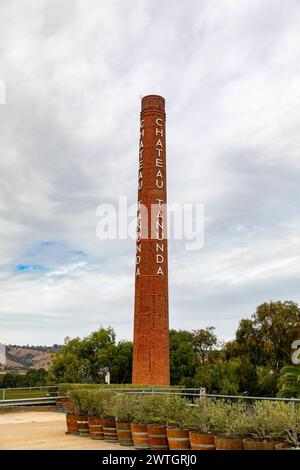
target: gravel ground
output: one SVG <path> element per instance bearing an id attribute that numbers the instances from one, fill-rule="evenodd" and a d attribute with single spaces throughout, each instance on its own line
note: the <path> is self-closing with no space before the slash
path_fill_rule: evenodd
<path id="1" fill-rule="evenodd" d="M 113 444 L 105 443 L 103 440 L 97 441 L 87 438 L 65 434 L 66 428 L 66 419 L 65 414 L 47 410 L 31 411 L 24 410 L 18 411 L 1 412 L 0 417 L 0 450 L 98 450 L 133 450 L 133 447 L 125 447 Z"/>

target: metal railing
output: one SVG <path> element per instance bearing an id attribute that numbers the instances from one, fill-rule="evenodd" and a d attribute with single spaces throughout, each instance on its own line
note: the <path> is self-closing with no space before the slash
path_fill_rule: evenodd
<path id="1" fill-rule="evenodd" d="M 23 406 L 29 406 L 50 405 L 55 405 L 57 400 L 57 397 L 42 397 L 40 398 L 32 398 L 18 399 L 14 399 L 0 400 L 0 408 L 8 407 Z"/>
<path id="2" fill-rule="evenodd" d="M 129 394 L 140 394 L 147 395 L 145 394 L 166 395 L 177 395 L 185 397 L 197 398 L 201 397 L 202 398 L 207 397 L 219 399 L 223 399 L 254 400 L 282 401 L 289 402 L 300 402 L 300 398 L 289 398 L 269 397 L 241 395 L 210 394 L 206 393 L 204 388 L 180 388 L 170 387 L 162 388 L 158 387 L 150 388 L 138 388 L 140 387 L 132 388 L 134 387 L 126 388 L 115 388 L 109 387 L 105 389 L 118 392 L 123 392 Z"/>
<path id="3" fill-rule="evenodd" d="M 57 384 L 52 386 L 43 386 L 27 387 L 5 388 L 0 389 L 0 401 L 15 400 L 20 399 L 37 398 L 58 397 L 58 388 Z"/>
<path id="4" fill-rule="evenodd" d="M 207 394 L 204 388 L 167 387 L 163 388 L 159 387 L 128 387 L 108 386 L 104 389 L 116 392 L 120 392 L 130 394 L 140 394 L 145 395 L 149 394 L 162 395 L 175 395 L 185 397 L 193 401 L 195 398 L 208 398 L 230 400 L 259 400 L 278 401 L 300 403 L 300 398 L 259 397 L 255 396 L 241 395 Z M 60 397 L 58 384 L 51 386 L 28 387 L 8 388 L 0 389 L 0 406 L 28 404 L 53 403 Z"/>

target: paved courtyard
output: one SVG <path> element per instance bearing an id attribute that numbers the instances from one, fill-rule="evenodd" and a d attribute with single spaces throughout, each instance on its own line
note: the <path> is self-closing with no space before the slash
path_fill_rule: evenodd
<path id="1" fill-rule="evenodd" d="M 56 412 L 51 410 L 31 410 L 11 410 L 5 413 L 1 409 L 0 418 L 0 450 L 42 450 L 46 449 L 51 450 L 118 450 L 133 449 L 133 447 L 125 447 L 94 440 L 77 436 L 65 435 L 66 427 L 66 419 L 65 414 Z"/>

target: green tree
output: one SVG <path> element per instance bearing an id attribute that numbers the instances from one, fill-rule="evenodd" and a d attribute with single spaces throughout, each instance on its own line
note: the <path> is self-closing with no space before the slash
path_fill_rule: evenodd
<path id="1" fill-rule="evenodd" d="M 296 398 L 300 398 L 300 365 L 294 365 L 286 366 L 281 369 L 280 376 L 278 382 L 278 386 L 279 390 L 278 395 L 279 397 Z"/>
<path id="2" fill-rule="evenodd" d="M 257 383 L 258 379 L 256 366 L 247 359 L 243 360 L 236 360 L 236 375 L 238 386 L 239 392 L 240 394 L 255 395 L 257 392 Z"/>
<path id="3" fill-rule="evenodd" d="M 197 370 L 195 376 L 194 385 L 197 387 L 205 387 L 207 393 L 216 394 L 238 394 L 239 390 L 239 385 L 238 385 L 236 369 L 237 369 L 237 361 L 231 361 L 227 362 L 220 360 L 212 363 L 203 363 L 198 365 Z"/>
<path id="4" fill-rule="evenodd" d="M 174 330 L 170 330 L 170 365 L 171 385 L 175 385 L 192 386 L 194 383 L 194 378 L 199 361 L 198 360 L 197 353 L 194 348 L 193 341 L 193 336 L 191 332 L 180 330 L 178 331 Z"/>
<path id="5" fill-rule="evenodd" d="M 131 381 L 132 355 L 132 343 L 127 341 L 116 344 L 116 338 L 114 330 L 110 327 L 106 328 L 101 328 L 82 339 L 76 338 L 71 340 L 61 348 L 60 352 L 55 355 L 49 372 L 51 381 L 52 382 L 87 383 L 99 383 L 104 382 L 105 371 L 109 369 L 112 383 L 122 383 Z"/>
<path id="6" fill-rule="evenodd" d="M 78 353 L 69 351 L 63 347 L 59 353 L 55 354 L 52 365 L 49 371 L 49 379 L 50 383 L 80 383 L 91 382 L 90 363 L 89 359 L 83 359 L 79 357 Z"/>
<path id="7" fill-rule="evenodd" d="M 4 388 L 11 388 L 20 387 L 24 386 L 24 376 L 20 374 L 16 373 L 5 373 L 1 378 L 1 387 Z"/>
<path id="8" fill-rule="evenodd" d="M 132 379 L 132 362 L 133 346 L 132 342 L 128 341 L 120 341 L 117 346 L 110 370 L 112 383 L 116 383 L 120 384 L 125 383 L 131 383 Z"/>
<path id="9" fill-rule="evenodd" d="M 114 359 L 116 351 L 116 343 L 115 345 L 116 338 L 114 330 L 110 327 L 106 328 L 101 328 L 91 334 L 87 337 L 82 340 L 85 353 L 85 356 L 90 362 L 92 381 L 99 381 L 99 375 L 101 378 L 101 373 L 104 368 L 110 369 Z"/>
<path id="10" fill-rule="evenodd" d="M 41 369 L 32 369 L 27 372 L 25 376 L 24 385 L 24 386 L 29 387 L 41 386 L 46 385 L 48 378 L 48 373 L 45 369 L 39 368 Z"/>
<path id="11" fill-rule="evenodd" d="M 256 396 L 261 396 L 272 397 L 276 396 L 277 390 L 277 386 L 278 374 L 274 370 L 267 366 L 256 366 L 257 381 L 255 386 L 255 390 L 252 394 Z"/>
<path id="12" fill-rule="evenodd" d="M 209 358 L 209 354 L 218 344 L 218 339 L 215 333 L 214 334 L 215 328 L 210 326 L 205 329 L 192 330 L 193 339 L 192 340 L 194 347 L 197 352 L 200 362 L 206 362 Z"/>
<path id="13" fill-rule="evenodd" d="M 266 366 L 278 373 L 283 366 L 290 363 L 292 342 L 296 338 L 300 325 L 300 310 L 297 304 L 291 301 L 275 302 L 271 302 L 260 305 L 251 319 L 241 321 L 237 331 L 235 341 L 228 343 L 226 349 L 227 357 L 238 357 L 242 359 L 246 358 L 254 364 L 261 366 Z"/>

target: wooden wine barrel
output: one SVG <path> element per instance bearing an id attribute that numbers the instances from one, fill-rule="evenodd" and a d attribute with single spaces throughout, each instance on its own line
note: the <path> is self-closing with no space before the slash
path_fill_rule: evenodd
<path id="1" fill-rule="evenodd" d="M 168 440 L 169 448 L 175 450 L 183 450 L 190 449 L 189 431 L 185 429 L 177 427 L 168 427 L 167 430 L 167 436 Z"/>
<path id="2" fill-rule="evenodd" d="M 115 418 L 113 417 L 107 417 L 103 418 L 103 426 L 104 438 L 105 442 L 114 443 L 118 442 L 118 441 Z"/>
<path id="3" fill-rule="evenodd" d="M 235 436 L 226 436 L 219 435 L 215 436 L 215 442 L 216 450 L 243 450 L 243 437 Z"/>
<path id="4" fill-rule="evenodd" d="M 150 447 L 153 450 L 165 450 L 169 449 L 168 441 L 167 437 L 166 426 L 160 425 L 148 425 L 148 432 Z"/>
<path id="5" fill-rule="evenodd" d="M 57 397 L 56 400 L 56 411 L 59 412 L 64 412 L 63 402 L 62 397 Z"/>
<path id="6" fill-rule="evenodd" d="M 90 437 L 95 440 L 103 440 L 104 438 L 103 426 L 103 422 L 102 418 L 98 417 L 89 417 L 88 420 L 89 429 L 90 433 Z"/>
<path id="7" fill-rule="evenodd" d="M 66 414 L 67 433 L 68 434 L 78 434 L 78 433 L 77 414 L 69 412 L 67 413 Z"/>
<path id="8" fill-rule="evenodd" d="M 80 436 L 85 437 L 89 437 L 90 435 L 88 420 L 88 418 L 87 416 L 82 414 L 78 414 L 77 417 L 78 432 Z"/>
<path id="9" fill-rule="evenodd" d="M 276 445 L 277 445 L 283 442 L 282 441 L 274 439 L 269 439 L 249 438 L 245 438 L 243 441 L 243 446 L 245 450 L 276 450 Z"/>
<path id="10" fill-rule="evenodd" d="M 280 442 L 275 445 L 275 450 L 299 450 L 295 447 L 293 447 L 290 443 L 286 442 Z"/>
<path id="11" fill-rule="evenodd" d="M 147 424 L 131 424 L 132 437 L 133 439 L 134 447 L 137 449 L 150 449 L 150 445 L 149 441 L 148 434 Z"/>
<path id="12" fill-rule="evenodd" d="M 116 422 L 116 426 L 118 439 L 120 445 L 123 446 L 133 446 L 133 442 L 131 430 L 130 425 L 130 423 L 126 422 Z"/>
<path id="13" fill-rule="evenodd" d="M 214 450 L 216 449 L 215 444 L 214 435 L 194 431 L 190 431 L 189 434 L 191 449 L 194 450 L 204 451 L 207 450 Z"/>
<path id="14" fill-rule="evenodd" d="M 64 412 L 72 412 L 73 410 L 71 405 L 71 401 L 70 398 L 65 396 L 66 397 L 61 397 L 61 402 L 62 408 Z"/>

